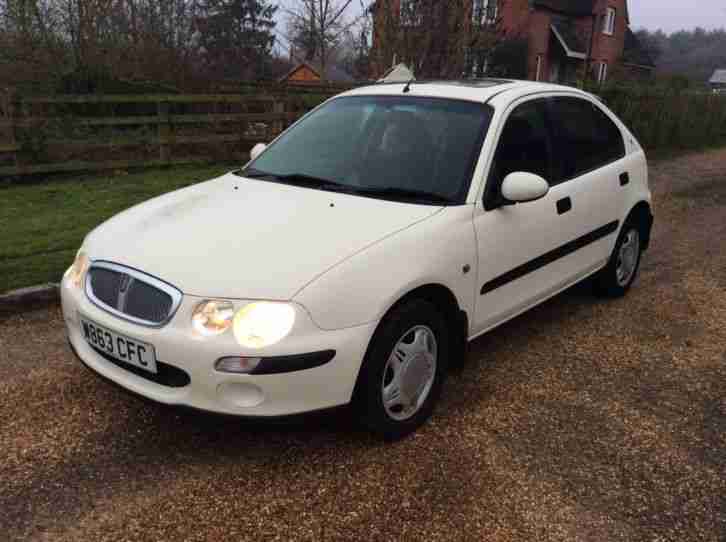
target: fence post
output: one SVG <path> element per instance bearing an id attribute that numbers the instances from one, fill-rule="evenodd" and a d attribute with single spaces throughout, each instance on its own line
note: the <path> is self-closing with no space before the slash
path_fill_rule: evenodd
<path id="1" fill-rule="evenodd" d="M 170 143 L 171 131 L 169 111 L 169 102 L 158 102 L 157 105 L 158 125 L 157 132 L 159 143 L 159 158 L 164 163 L 168 163 L 170 159 Z"/>
<path id="2" fill-rule="evenodd" d="M 246 162 L 249 155 L 249 150 L 248 143 L 246 139 L 250 129 L 250 122 L 243 118 L 242 117 L 238 124 L 239 134 L 238 148 L 241 147 L 245 149 L 242 153 L 242 159 Z M 249 112 L 248 102 L 244 101 L 239 103 L 239 114 L 245 114 Z"/>
<path id="3" fill-rule="evenodd" d="M 285 102 L 278 99 L 273 104 L 273 112 L 275 115 L 285 113 Z M 284 120 L 280 118 L 279 120 L 275 120 L 273 124 L 274 128 L 274 132 L 273 136 L 275 137 L 281 133 L 284 129 Z"/>
<path id="4" fill-rule="evenodd" d="M 9 142 L 10 146 L 18 146 L 18 141 L 17 133 L 18 125 L 18 120 L 21 109 L 18 95 L 15 92 L 12 88 L 6 93 L 6 111 L 7 119 L 9 123 L 8 128 Z M 17 170 L 20 171 L 21 163 L 20 150 L 16 147 L 12 152 L 13 162 Z"/>

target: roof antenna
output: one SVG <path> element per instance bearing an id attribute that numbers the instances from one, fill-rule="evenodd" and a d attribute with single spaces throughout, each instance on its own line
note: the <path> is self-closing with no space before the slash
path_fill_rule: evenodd
<path id="1" fill-rule="evenodd" d="M 407 83 L 403 90 L 404 95 L 405 94 L 410 92 L 410 87 L 413 81 L 415 81 L 415 77 L 412 77 Z"/>

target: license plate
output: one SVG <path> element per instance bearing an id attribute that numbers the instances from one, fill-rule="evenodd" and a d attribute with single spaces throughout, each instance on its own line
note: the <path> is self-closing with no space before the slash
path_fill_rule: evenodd
<path id="1" fill-rule="evenodd" d="M 134 339 L 129 338 L 83 318 L 80 318 L 82 331 L 87 342 L 93 347 L 118 360 L 153 373 L 157 373 L 155 350 L 153 345 Z"/>

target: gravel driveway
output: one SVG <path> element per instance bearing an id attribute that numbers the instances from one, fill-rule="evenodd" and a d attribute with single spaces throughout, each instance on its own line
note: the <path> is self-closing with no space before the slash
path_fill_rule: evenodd
<path id="1" fill-rule="evenodd" d="M 656 224 L 651 251 L 647 254 L 639 281 L 627 299 L 603 303 L 579 286 L 474 342 L 465 367 L 449 378 L 437 416 L 417 434 L 396 444 L 384 445 L 351 426 L 345 415 L 310 419 L 289 427 L 250 425 L 149 404 L 120 393 L 85 370 L 67 351 L 59 309 L 54 308 L 0 320 L 0 539 L 35 540 L 441 540 L 540 540 L 647 541 L 726 540 L 726 187 L 726 148 L 653 164 L 650 179 L 656 195 Z"/>

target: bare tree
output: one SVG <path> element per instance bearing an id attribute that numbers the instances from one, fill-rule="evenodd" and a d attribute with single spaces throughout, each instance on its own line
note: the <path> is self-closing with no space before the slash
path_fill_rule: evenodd
<path id="1" fill-rule="evenodd" d="M 12 87 L 23 81 L 36 85 L 53 78 L 64 69 L 65 63 L 64 47 L 62 41 L 58 36 L 58 14 L 54 0 L 0 0 L 0 86 Z"/>
<path id="2" fill-rule="evenodd" d="M 0 0 L 0 86 L 32 87 L 42 91 L 89 92 L 102 87 L 127 88 L 129 79 L 194 88 L 208 83 L 208 78 L 216 73 L 207 69 L 211 54 L 224 49 L 231 60 L 227 64 L 219 54 L 217 64 L 227 66 L 229 73 L 259 78 L 271 57 L 270 45 L 274 40 L 274 7 L 256 9 L 271 2 L 254 0 Z"/>
<path id="3" fill-rule="evenodd" d="M 484 4 L 469 0 L 450 0 L 446 2 L 435 0 L 400 0 L 400 4 L 392 0 L 377 0 L 374 15 L 375 20 L 372 57 L 371 61 L 380 73 L 395 62 L 405 62 L 419 77 L 432 78 L 446 78 L 459 77 L 463 74 L 481 75 L 492 51 L 503 38 L 499 11 L 481 8 Z"/>
<path id="4" fill-rule="evenodd" d="M 340 51 L 338 55 L 338 63 L 342 65 L 348 73 L 352 75 L 357 79 L 367 79 L 370 75 L 370 67 L 371 37 L 373 29 L 373 22 L 370 11 L 364 0 L 359 0 L 360 6 L 361 16 L 357 17 L 344 33 L 341 42 Z"/>
<path id="5" fill-rule="evenodd" d="M 345 16 L 347 9 L 355 0 L 295 0 L 285 11 L 288 17 L 288 30 L 290 42 L 303 49 L 305 60 L 319 60 L 324 78 L 331 55 L 340 44 L 346 32 L 365 16 L 361 15 L 351 21 L 347 20 Z"/>

